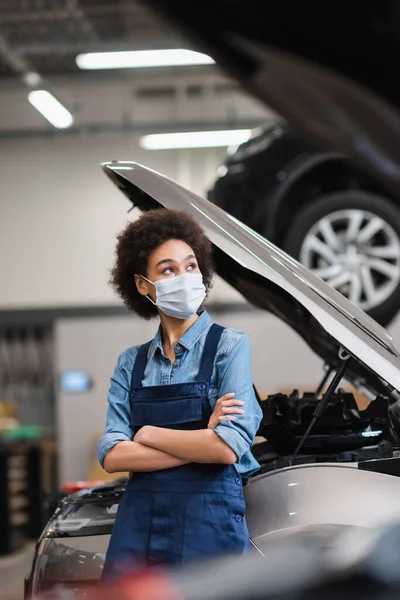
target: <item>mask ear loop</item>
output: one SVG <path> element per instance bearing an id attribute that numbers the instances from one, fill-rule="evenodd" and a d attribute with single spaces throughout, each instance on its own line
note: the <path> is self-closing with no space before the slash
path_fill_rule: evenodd
<path id="1" fill-rule="evenodd" d="M 155 303 L 149 295 L 144 296 L 155 306 L 157 306 L 156 301 Z"/>
<path id="2" fill-rule="evenodd" d="M 144 296 L 155 306 L 157 306 L 156 301 L 155 303 L 149 295 Z M 140 277 L 150 283 L 155 287 L 155 284 L 142 275 L 139 275 Z"/>

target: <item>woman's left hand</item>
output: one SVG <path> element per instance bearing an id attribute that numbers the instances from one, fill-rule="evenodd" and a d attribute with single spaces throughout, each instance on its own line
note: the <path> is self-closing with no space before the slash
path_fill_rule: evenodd
<path id="1" fill-rule="evenodd" d="M 241 408 L 244 404 L 244 402 L 235 398 L 235 393 L 228 393 L 217 400 L 214 410 L 209 420 L 208 429 L 215 429 L 223 420 L 235 420 L 237 415 L 242 415 L 245 411 Z"/>

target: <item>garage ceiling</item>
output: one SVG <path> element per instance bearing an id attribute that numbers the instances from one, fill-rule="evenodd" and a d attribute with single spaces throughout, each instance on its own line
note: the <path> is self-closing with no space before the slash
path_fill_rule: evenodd
<path id="1" fill-rule="evenodd" d="M 260 106 L 237 91 L 238 86 L 222 73 L 216 65 L 88 71 L 78 69 L 75 59 L 79 53 L 127 50 L 143 50 L 177 48 L 199 49 L 139 0 L 0 0 L 0 84 L 4 92 L 0 95 L 0 139 L 43 134 L 55 135 L 55 129 L 28 103 L 28 92 L 33 89 L 49 90 L 74 116 L 74 125 L 69 132 L 96 131 L 171 131 L 207 129 L 253 128 L 266 118 L 265 107 Z"/>
<path id="2" fill-rule="evenodd" d="M 145 6 L 136 0 L 0 0 L 0 78 L 9 78 L 31 70 L 39 73 L 43 76 L 81 74 L 75 63 L 75 57 L 79 52 L 95 51 L 148 49 L 182 47 L 193 47 L 178 34 L 170 25 L 163 22 Z"/>

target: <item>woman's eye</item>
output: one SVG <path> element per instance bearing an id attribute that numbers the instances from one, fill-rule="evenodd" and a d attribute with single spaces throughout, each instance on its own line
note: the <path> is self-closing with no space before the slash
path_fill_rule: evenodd
<path id="1" fill-rule="evenodd" d="M 193 263 L 191 264 L 189 264 L 187 268 L 187 269 L 192 270 L 196 269 L 197 267 L 197 265 Z"/>
<path id="2" fill-rule="evenodd" d="M 168 268 L 166 268 L 163 272 L 163 274 L 168 274 L 166 275 L 173 273 L 173 269 L 170 267 Z"/>

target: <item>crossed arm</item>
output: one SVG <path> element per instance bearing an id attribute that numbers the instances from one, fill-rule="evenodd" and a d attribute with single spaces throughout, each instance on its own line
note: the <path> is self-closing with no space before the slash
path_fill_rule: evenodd
<path id="1" fill-rule="evenodd" d="M 198 434 L 211 433 L 215 439 L 201 435 L 195 440 L 201 444 L 197 448 L 197 452 L 182 452 L 181 457 L 185 454 L 186 458 L 180 458 L 176 455 L 151 447 L 151 434 L 145 437 L 148 445 L 134 441 L 130 442 L 126 441 L 120 442 L 109 451 L 104 461 L 104 467 L 106 471 L 110 472 L 130 471 L 128 472 L 152 471 L 171 468 L 193 462 L 233 464 L 236 460 L 236 455 L 214 432 L 207 430 L 198 430 Z M 181 435 L 182 431 L 170 431 L 176 436 L 174 441 L 169 435 L 165 441 L 167 446 L 181 446 L 183 441 Z M 171 432 L 166 429 L 149 427 L 149 429 L 160 429 L 157 434 L 159 445 L 162 432 Z M 206 447 L 206 452 L 201 453 L 202 447 Z M 184 443 L 191 445 L 193 439 Z M 187 457 L 193 455 L 192 460 Z M 196 432 L 184 432 L 192 434 Z"/>
<path id="2" fill-rule="evenodd" d="M 251 412 L 257 410 L 250 405 L 256 403 L 252 389 L 249 346 L 244 354 L 242 350 L 243 343 L 235 345 L 235 350 L 225 363 L 219 384 L 220 392 L 224 394 L 216 403 L 207 429 L 191 431 L 173 430 L 160 427 L 145 426 L 140 429 L 132 441 L 129 426 L 129 383 L 118 364 L 113 378 L 109 396 L 109 408 L 106 431 L 99 443 L 99 455 L 100 461 L 108 472 L 128 471 L 133 472 L 167 469 L 191 462 L 233 464 L 239 459 L 238 446 L 241 454 L 251 445 L 252 441 L 240 429 L 241 420 L 239 415 L 243 414 L 245 408 Z M 227 393 L 232 386 L 232 381 L 241 382 L 239 393 L 244 395 L 245 403 L 237 399 L 234 393 Z M 217 427 L 222 424 L 236 425 L 228 431 L 226 427 Z M 239 341 L 249 344 L 247 337 Z M 248 360 L 243 361 L 243 354 L 248 356 Z M 241 440 L 235 443 L 234 436 Z"/>
<path id="3" fill-rule="evenodd" d="M 165 452 L 144 445 L 135 441 L 121 441 L 114 446 L 106 455 L 103 465 L 105 470 L 110 473 L 127 471 L 129 472 L 152 471 L 156 470 L 167 469 L 185 464 L 185 461 Z"/>
<path id="4" fill-rule="evenodd" d="M 108 472 L 129 471 L 148 471 L 172 468 L 189 462 L 233 464 L 237 459 L 235 452 L 214 432 L 214 428 L 224 420 L 232 420 L 235 414 L 241 414 L 245 411 L 241 408 L 243 402 L 234 398 L 234 393 L 228 393 L 218 400 L 211 417 L 207 429 L 188 431 L 175 430 L 151 426 L 145 426 L 140 429 L 132 441 L 122 441 L 115 445 L 107 454 L 104 460 L 104 467 Z"/>

